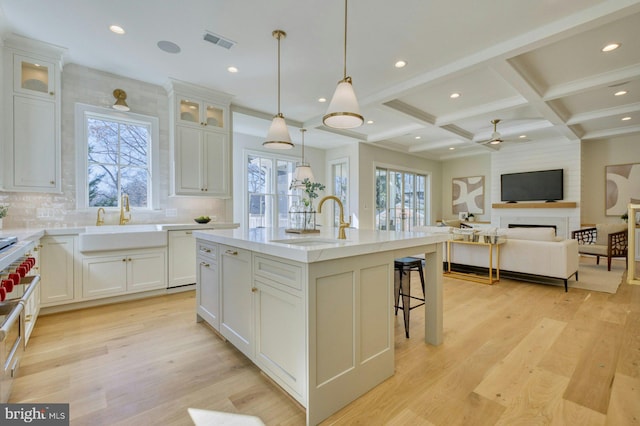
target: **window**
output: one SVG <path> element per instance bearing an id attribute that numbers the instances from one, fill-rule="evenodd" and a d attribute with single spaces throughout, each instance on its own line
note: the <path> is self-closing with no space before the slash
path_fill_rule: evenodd
<path id="1" fill-rule="evenodd" d="M 248 228 L 273 227 L 287 227 L 289 223 L 289 208 L 297 197 L 289 187 L 295 168 L 295 160 L 291 159 L 281 158 L 264 153 L 249 153 L 247 156 L 246 167 L 248 202 Z"/>
<path id="2" fill-rule="evenodd" d="M 348 200 L 349 174 L 348 159 L 341 159 L 331 162 L 330 161 L 331 173 L 331 178 L 332 186 L 330 190 L 332 195 L 334 195 L 340 199 L 344 207 L 344 217 L 345 221 L 349 221 L 349 215 L 348 211 L 349 207 Z M 339 226 L 339 215 L 340 211 L 338 205 L 334 203 L 333 217 L 333 222 L 335 227 Z"/>
<path id="3" fill-rule="evenodd" d="M 76 128 L 78 155 L 77 191 L 79 208 L 106 207 L 120 208 L 121 194 L 128 194 L 131 207 L 148 209 L 157 208 L 158 202 L 157 190 L 158 184 L 155 171 L 158 167 L 158 119 L 137 114 L 116 112 L 108 109 L 76 104 Z"/>
<path id="4" fill-rule="evenodd" d="M 409 231 L 415 226 L 423 226 L 427 224 L 427 210 L 426 199 L 427 175 L 378 167 L 375 174 L 376 186 L 376 203 L 375 226 L 377 230 L 388 230 Z"/>

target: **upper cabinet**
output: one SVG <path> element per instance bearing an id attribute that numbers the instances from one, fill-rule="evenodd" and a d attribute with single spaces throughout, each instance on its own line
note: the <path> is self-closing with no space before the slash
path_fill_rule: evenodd
<path id="1" fill-rule="evenodd" d="M 230 95 L 179 81 L 172 80 L 167 90 L 169 94 L 170 108 L 172 167 L 171 191 L 173 195 L 205 196 L 223 198 L 229 198 L 231 194 L 231 135 L 229 123 L 229 115 Z"/>
<path id="2" fill-rule="evenodd" d="M 35 192 L 61 192 L 61 97 L 59 91 L 61 84 L 62 54 L 64 50 L 58 47 L 12 35 L 5 42 L 3 62 L 4 66 L 3 97 L 4 112 L 3 123 L 3 164 L 2 189 L 6 191 Z"/>

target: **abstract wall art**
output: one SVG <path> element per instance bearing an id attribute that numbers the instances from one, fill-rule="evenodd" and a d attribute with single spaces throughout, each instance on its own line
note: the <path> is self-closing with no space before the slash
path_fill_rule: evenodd
<path id="1" fill-rule="evenodd" d="M 640 204 L 640 162 L 633 164 L 626 164 L 605 166 L 605 214 L 608 216 L 620 216 L 627 211 L 627 207 L 629 203 Z"/>
<path id="2" fill-rule="evenodd" d="M 485 195 L 484 194 L 484 176 L 475 176 L 471 177 L 452 178 L 452 213 L 457 214 L 460 212 L 465 212 L 477 214 L 484 214 Z"/>

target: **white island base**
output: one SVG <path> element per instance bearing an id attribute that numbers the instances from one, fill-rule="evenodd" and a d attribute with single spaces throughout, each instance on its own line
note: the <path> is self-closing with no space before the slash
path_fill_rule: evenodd
<path id="1" fill-rule="evenodd" d="M 393 305 L 394 259 L 419 254 L 425 254 L 426 305 L 425 342 L 438 346 L 442 341 L 442 246 L 445 236 L 420 233 L 403 233 L 350 230 L 346 241 L 330 242 L 334 236 L 322 236 L 327 244 L 302 245 L 271 242 L 286 239 L 286 235 L 265 230 L 205 231 L 197 233 L 200 270 L 197 286 L 198 319 L 207 321 L 306 408 L 307 424 L 315 425 L 394 374 L 394 329 L 395 319 Z"/>

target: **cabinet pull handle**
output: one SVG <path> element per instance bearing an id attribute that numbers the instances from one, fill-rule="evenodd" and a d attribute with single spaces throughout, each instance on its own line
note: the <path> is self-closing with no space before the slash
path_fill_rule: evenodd
<path id="1" fill-rule="evenodd" d="M 32 320 L 33 316 L 34 315 L 29 314 L 31 315 L 26 315 L 25 317 L 25 321 L 28 322 Z"/>
<path id="2" fill-rule="evenodd" d="M 208 253 L 211 253 L 211 250 L 207 248 L 201 248 L 200 251 Z"/>
<path id="3" fill-rule="evenodd" d="M 202 262 L 200 263 L 202 267 L 203 266 L 209 268 L 210 266 L 210 264 L 205 262 Z"/>
<path id="4" fill-rule="evenodd" d="M 186 235 L 191 235 L 192 233 L 192 231 L 186 231 Z"/>
<path id="5" fill-rule="evenodd" d="M 238 255 L 238 252 L 233 250 L 226 250 L 226 252 L 225 253 L 229 255 Z"/>
<path id="6" fill-rule="evenodd" d="M 258 291 L 259 290 L 255 287 L 252 287 L 251 291 L 254 293 Z"/>

